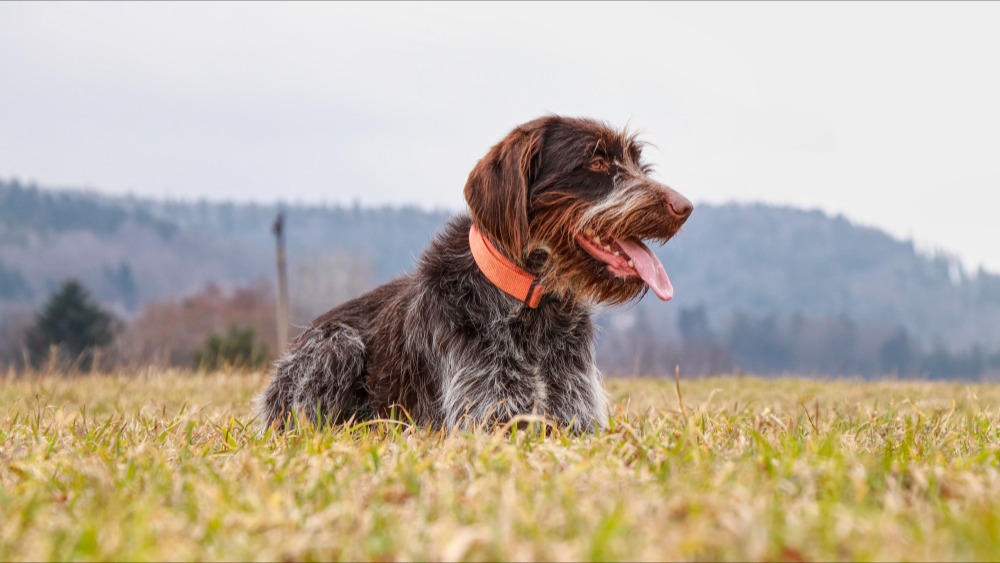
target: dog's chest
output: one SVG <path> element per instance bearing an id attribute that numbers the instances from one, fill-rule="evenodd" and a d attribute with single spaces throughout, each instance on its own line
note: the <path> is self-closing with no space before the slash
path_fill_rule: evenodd
<path id="1" fill-rule="evenodd" d="M 560 393 L 567 380 L 575 379 L 583 372 L 588 371 L 592 358 L 592 343 L 593 331 L 589 315 L 580 312 L 550 311 L 534 311 L 528 310 L 504 320 L 494 331 L 499 340 L 493 348 L 502 363 L 519 367 L 515 371 L 532 392 L 535 404 L 544 410 L 554 395 Z"/>

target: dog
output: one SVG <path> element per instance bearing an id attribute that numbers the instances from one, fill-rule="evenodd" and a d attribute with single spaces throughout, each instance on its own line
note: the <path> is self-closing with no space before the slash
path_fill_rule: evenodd
<path id="1" fill-rule="evenodd" d="M 519 126 L 489 150 L 472 171 L 463 190 L 470 212 L 452 218 L 420 257 L 416 271 L 381 286 L 318 317 L 274 364 L 274 376 L 257 401 L 258 420 L 280 431 L 303 417 L 317 425 L 405 414 L 417 424 L 434 428 L 469 429 L 506 425 L 520 415 L 538 415 L 571 431 L 586 432 L 606 427 L 609 406 L 601 372 L 596 368 L 594 309 L 599 304 L 621 304 L 640 299 L 650 288 L 662 300 L 670 300 L 674 290 L 660 261 L 643 241 L 663 243 L 675 236 L 694 208 L 684 196 L 649 177 L 651 167 L 641 161 L 642 144 L 635 135 L 589 119 L 546 116 Z"/>

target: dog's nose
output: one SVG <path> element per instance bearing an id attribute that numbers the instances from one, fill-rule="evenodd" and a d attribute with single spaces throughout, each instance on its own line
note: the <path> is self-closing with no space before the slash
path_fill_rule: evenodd
<path id="1" fill-rule="evenodd" d="M 693 205 L 687 198 L 675 192 L 670 195 L 669 202 L 670 211 L 680 219 L 684 220 L 693 212 Z"/>

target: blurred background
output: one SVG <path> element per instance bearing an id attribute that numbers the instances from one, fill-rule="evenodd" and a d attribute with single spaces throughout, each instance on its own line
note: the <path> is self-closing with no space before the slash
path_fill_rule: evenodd
<path id="1" fill-rule="evenodd" d="M 1000 3 L 240 3 L 62 3 L 0 2 L 0 373 L 58 361 L 80 369 L 106 365 L 215 366 L 221 362 L 261 365 L 277 353 L 274 219 L 284 212 L 292 336 L 318 314 L 412 268 L 421 250 L 449 216 L 463 210 L 462 187 L 476 161 L 515 125 L 548 113 L 592 117 L 641 131 L 658 178 L 696 202 L 695 212 L 679 236 L 657 251 L 677 290 L 669 304 L 648 297 L 637 305 L 602 312 L 598 357 L 609 375 L 643 375 L 737 373 L 986 379 L 1000 378 L 1000 227 L 995 217 L 1000 197 L 1000 73 Z"/>

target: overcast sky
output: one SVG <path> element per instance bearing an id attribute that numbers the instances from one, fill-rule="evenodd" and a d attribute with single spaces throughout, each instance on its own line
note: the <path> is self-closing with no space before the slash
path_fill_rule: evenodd
<path id="1" fill-rule="evenodd" d="M 0 178 L 158 197 L 307 202 L 415 203 L 427 207 L 461 208 L 464 180 L 477 160 L 515 125 L 547 113 L 593 117 L 638 129 L 657 147 L 646 152 L 659 178 L 697 202 L 758 201 L 825 210 L 917 242 L 919 248 L 957 253 L 972 272 L 980 265 L 1000 273 L 1000 3 L 517 3 L 367 4 L 323 3 L 1 3 L 0 8 Z"/>

